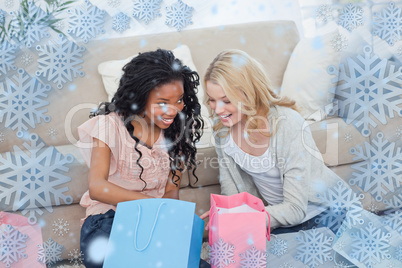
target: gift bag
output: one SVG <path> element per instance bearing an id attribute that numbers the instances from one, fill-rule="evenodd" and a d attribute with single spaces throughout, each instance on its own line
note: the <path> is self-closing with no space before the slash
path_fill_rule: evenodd
<path id="1" fill-rule="evenodd" d="M 263 202 L 258 198 L 246 192 L 230 196 L 226 196 L 211 194 L 211 204 L 209 224 L 209 243 L 211 247 L 211 267 L 266 267 L 266 242 L 270 237 L 270 219 L 268 214 L 265 210 Z M 267 230 L 266 223 L 266 216 L 268 215 L 269 225 Z"/>
<path id="2" fill-rule="evenodd" d="M 40 253 L 38 250 L 38 245 L 42 245 L 42 235 L 40 226 L 37 224 L 30 224 L 27 217 L 11 213 L 0 211 L 0 246 L 1 250 L 0 259 L 0 267 L 24 268 L 25 267 L 46 267 L 45 263 L 40 262 Z"/>
<path id="3" fill-rule="evenodd" d="M 103 267 L 110 268 L 138 267 L 141 268 L 151 267 L 176 268 L 199 267 L 201 248 L 202 243 L 204 222 L 195 213 L 195 203 L 188 202 L 171 199 L 144 199 L 132 201 L 124 202 L 118 204 L 109 240 Z"/>

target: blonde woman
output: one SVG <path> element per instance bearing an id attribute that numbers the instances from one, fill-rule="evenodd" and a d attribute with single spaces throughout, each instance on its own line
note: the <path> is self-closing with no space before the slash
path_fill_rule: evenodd
<path id="1" fill-rule="evenodd" d="M 204 79 L 209 105 L 213 112 L 216 119 L 214 127 L 217 153 L 220 165 L 220 181 L 222 194 L 230 195 L 246 191 L 261 198 L 266 203 L 266 211 L 270 214 L 272 230 L 281 227 L 271 233 L 290 232 L 310 228 L 315 224 L 313 219 L 327 208 L 318 203 L 316 194 L 323 191 L 341 179 L 326 166 L 320 156 L 310 154 L 308 149 L 317 150 L 310 131 L 304 120 L 297 111 L 295 102 L 285 97 L 280 97 L 273 91 L 269 80 L 261 64 L 244 52 L 239 50 L 230 49 L 222 52 L 215 58 L 208 68 Z M 202 217 L 207 217 L 209 213 L 205 213 Z"/>

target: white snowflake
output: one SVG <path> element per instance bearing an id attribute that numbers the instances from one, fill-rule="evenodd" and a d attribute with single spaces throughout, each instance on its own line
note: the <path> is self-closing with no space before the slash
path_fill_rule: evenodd
<path id="1" fill-rule="evenodd" d="M 402 125 L 401 125 L 397 127 L 396 132 L 396 136 L 400 138 L 402 137 Z"/>
<path id="2" fill-rule="evenodd" d="M 378 214 L 379 210 L 378 206 L 372 203 L 371 203 L 369 207 L 368 206 L 367 210 L 374 214 Z"/>
<path id="3" fill-rule="evenodd" d="M 68 256 L 70 257 L 69 260 L 71 264 L 75 267 L 79 267 L 83 262 L 83 256 L 84 254 L 78 249 L 73 249 L 73 250 L 69 252 Z"/>
<path id="4" fill-rule="evenodd" d="M 243 268 L 265 268 L 266 266 L 266 261 L 267 253 L 264 251 L 260 251 L 253 246 L 245 252 L 239 254 L 240 258 L 240 266 Z"/>
<path id="5" fill-rule="evenodd" d="M 69 224 L 69 223 L 61 218 L 60 218 L 53 222 L 53 232 L 59 236 L 64 236 L 64 234 L 67 234 L 70 229 L 68 228 Z"/>
<path id="6" fill-rule="evenodd" d="M 53 241 L 50 237 L 46 243 L 45 241 L 42 245 L 38 245 L 38 256 L 37 260 L 42 263 L 45 263 L 50 266 L 54 264 L 58 261 L 62 260 L 61 257 L 63 246 L 54 241 Z"/>
<path id="7" fill-rule="evenodd" d="M 335 248 L 338 250 L 342 251 L 344 249 L 345 245 L 346 244 L 342 241 L 338 241 L 335 245 Z M 340 230 L 339 228 L 338 232 Z"/>
<path id="8" fill-rule="evenodd" d="M 48 45 L 37 46 L 37 50 L 39 51 L 38 68 L 36 75 L 45 77 L 49 81 L 55 82 L 60 90 L 67 81 L 72 82 L 77 75 L 83 77 L 85 73 L 81 70 L 82 66 L 79 64 L 83 63 L 82 57 L 85 47 L 80 47 L 76 44 L 70 41 L 60 34 L 58 40 L 54 41 L 49 41 Z"/>
<path id="9" fill-rule="evenodd" d="M 399 46 L 397 50 L 397 54 L 400 56 L 402 56 L 402 46 Z"/>
<path id="10" fill-rule="evenodd" d="M 121 4 L 121 0 L 108 0 L 107 3 L 110 7 L 116 8 L 117 7 Z"/>
<path id="11" fill-rule="evenodd" d="M 27 1 L 27 10 L 24 9 L 22 5 L 16 13 L 10 12 L 13 18 L 12 17 L 11 25 L 14 31 L 12 37 L 16 37 L 18 41 L 24 42 L 26 47 L 30 48 L 33 43 L 41 41 L 45 37 L 49 37 L 50 35 L 48 32 L 49 27 L 43 22 L 47 15 L 43 10 L 35 5 L 34 1 Z M 22 35 L 21 33 L 21 24 L 24 27 Z"/>
<path id="12" fill-rule="evenodd" d="M 333 65 L 328 68 L 329 73 L 337 76 L 331 80 L 337 85 L 329 90 L 335 94 L 335 104 L 338 116 L 343 117 L 347 124 L 354 123 L 355 127 L 367 138 L 370 134 L 369 124 L 376 128 L 377 124 L 369 115 L 374 117 L 383 124 L 387 123 L 387 117 L 394 118 L 394 111 L 397 115 L 402 116 L 402 108 L 397 106 L 402 104 L 402 99 L 399 86 L 402 82 L 402 76 L 400 75 L 402 67 L 396 70 L 396 66 L 385 59 L 380 60 L 377 55 L 371 55 L 372 49 L 370 46 L 364 46 L 364 55 L 359 55 L 347 58 L 347 64 L 340 64 L 340 68 L 339 73 Z"/>
<path id="13" fill-rule="evenodd" d="M 28 54 L 29 53 L 24 53 L 20 58 L 20 62 L 25 66 L 29 66 L 31 63 L 32 65 L 33 59 L 32 55 Z"/>
<path id="14" fill-rule="evenodd" d="M 0 155 L 0 172 L 2 175 L 2 186 L 0 189 L 0 203 L 2 206 L 11 204 L 13 211 L 21 210 L 24 216 L 28 211 L 30 215 L 28 218 L 29 223 L 33 224 L 37 222 L 36 214 L 43 215 L 43 208 L 50 212 L 53 211 L 53 204 L 59 207 L 61 199 L 65 204 L 71 204 L 73 200 L 72 196 L 67 196 L 63 193 L 69 190 L 65 184 L 72 180 L 71 178 L 61 173 L 66 173 L 70 170 L 66 165 L 72 163 L 75 158 L 68 153 L 65 157 L 52 146 L 46 146 L 36 134 L 29 134 L 29 142 L 23 142 L 24 151 L 14 144 L 14 154 L 7 152 L 4 157 Z"/>
<path id="15" fill-rule="evenodd" d="M 284 263 L 283 264 L 278 267 L 280 268 L 294 268 L 294 266 L 286 262 Z"/>
<path id="16" fill-rule="evenodd" d="M 345 133 L 344 138 L 345 142 L 347 142 L 347 143 L 351 141 L 353 139 L 353 135 L 349 132 L 347 133 Z"/>
<path id="17" fill-rule="evenodd" d="M 287 241 L 280 238 L 276 238 L 272 243 L 271 241 L 271 248 L 270 252 L 276 256 L 279 257 L 288 252 L 288 248 Z"/>
<path id="18" fill-rule="evenodd" d="M 85 0 L 84 4 L 77 6 L 74 10 L 69 9 L 68 12 L 70 14 L 69 27 L 67 31 L 68 33 L 72 33 L 76 36 L 82 39 L 86 43 L 92 38 L 99 34 L 103 34 L 105 31 L 103 28 L 104 22 L 103 18 L 106 11 L 101 10 L 94 6 L 87 0 Z"/>
<path id="19" fill-rule="evenodd" d="M 347 49 L 348 45 L 347 41 L 348 41 L 346 37 L 345 37 L 341 34 L 337 33 L 331 41 L 332 46 L 335 51 L 339 52 Z"/>
<path id="20" fill-rule="evenodd" d="M 162 0 L 134 0 L 134 4 L 133 17 L 139 20 L 143 21 L 147 24 L 152 20 L 153 20 L 157 17 L 161 16 L 160 9 L 160 7 Z"/>
<path id="21" fill-rule="evenodd" d="M 334 268 L 350 268 L 350 264 L 347 263 L 343 261 L 341 261 L 337 263 L 336 264 Z"/>
<path id="22" fill-rule="evenodd" d="M 329 21 L 333 20 L 333 12 L 334 12 L 331 6 L 327 5 L 321 5 L 316 11 L 316 19 L 321 23 L 326 23 Z"/>
<path id="23" fill-rule="evenodd" d="M 11 8 L 14 6 L 14 0 L 5 0 L 5 7 L 10 9 Z"/>
<path id="24" fill-rule="evenodd" d="M 122 12 L 119 13 L 113 17 L 113 24 L 112 28 L 116 31 L 121 33 L 130 28 L 130 17 L 129 17 Z"/>
<path id="25" fill-rule="evenodd" d="M 357 185 L 365 192 L 369 192 L 374 197 L 376 201 L 380 201 L 383 199 L 382 195 L 391 192 L 395 192 L 395 188 L 402 184 L 402 167 L 401 148 L 399 147 L 395 148 L 395 143 L 390 143 L 387 139 L 383 140 L 384 136 L 382 132 L 378 132 L 377 135 L 377 139 L 372 139 L 371 142 L 365 142 L 365 153 L 361 146 L 351 147 L 350 153 L 357 156 L 352 159 L 355 160 L 365 160 L 350 166 L 354 169 L 353 176 L 348 182 L 352 185 Z"/>
<path id="26" fill-rule="evenodd" d="M 47 92 L 52 88 L 48 85 L 43 86 L 36 77 L 32 78 L 22 69 L 18 69 L 18 74 L 11 77 L 5 77 L 5 84 L 0 82 L 0 122 L 4 122 L 6 128 L 10 128 L 13 130 L 17 129 L 17 136 L 22 136 L 22 130 L 26 130 L 30 127 L 35 128 L 37 123 L 41 123 L 42 119 L 46 123 L 51 121 L 50 116 L 46 115 L 47 109 L 43 108 L 50 103 L 45 99 L 49 96 Z"/>
<path id="27" fill-rule="evenodd" d="M 180 0 L 178 0 L 178 2 L 173 4 L 171 7 L 166 7 L 167 13 L 166 21 L 165 22 L 166 24 L 176 28 L 179 32 L 180 31 L 188 25 L 193 23 L 191 22 L 192 16 L 193 8 L 187 5 Z"/>
<path id="28" fill-rule="evenodd" d="M 15 54 L 17 47 L 13 45 L 6 41 L 3 41 L 0 45 L 0 76 L 3 74 L 7 74 L 7 72 L 11 70 L 15 70 L 17 68 L 14 64 Z"/>
<path id="29" fill-rule="evenodd" d="M 339 21 L 338 19 L 338 24 L 342 26 L 351 32 L 353 30 L 359 26 L 363 25 L 363 9 L 360 7 L 353 4 L 349 3 L 341 11 L 340 9 Z"/>
<path id="30" fill-rule="evenodd" d="M 27 258 L 27 255 L 25 251 L 26 245 L 26 241 L 29 237 L 25 234 L 23 234 L 17 230 L 12 226 L 7 224 L 0 228 L 0 249 L 1 247 L 0 256 L 0 261 L 4 263 L 6 268 L 11 267 L 12 264 L 18 262 L 19 259 L 23 258 Z"/>
<path id="31" fill-rule="evenodd" d="M 386 206 L 386 210 L 390 213 L 395 212 L 393 211 L 399 210 L 402 206 L 402 186 L 400 186 L 392 193 L 387 193 L 387 198 L 383 200 L 383 202 Z"/>
<path id="32" fill-rule="evenodd" d="M 401 39 L 402 33 L 402 14 L 401 9 L 395 6 L 394 2 L 390 2 L 388 8 L 383 8 L 381 12 L 379 13 L 374 12 L 373 23 L 373 35 L 379 36 L 382 39 L 386 41 L 389 45 L 393 46 L 395 42 Z"/>
<path id="33" fill-rule="evenodd" d="M 64 29 L 65 25 L 64 21 L 62 20 L 57 21 L 54 25 L 54 26 L 57 30 L 62 31 Z"/>
<path id="34" fill-rule="evenodd" d="M 48 135 L 51 137 L 55 137 L 58 133 L 57 129 L 56 129 L 52 127 L 51 126 L 48 130 Z"/>
<path id="35" fill-rule="evenodd" d="M 0 143 L 4 142 L 5 141 L 5 137 L 4 139 L 5 136 L 4 133 L 0 132 Z"/>
<path id="36" fill-rule="evenodd" d="M 352 245 L 352 252 L 350 253 L 350 257 L 354 258 L 368 267 L 372 267 L 372 265 L 378 263 L 385 258 L 389 259 L 391 257 L 388 251 L 390 246 L 389 241 L 391 234 L 389 233 L 383 232 L 379 229 L 375 228 L 372 222 L 369 222 L 367 227 L 358 229 L 360 230 L 355 233 L 350 233 L 353 240 Z"/>
<path id="37" fill-rule="evenodd" d="M 315 221 L 320 224 L 331 229 L 335 234 L 344 221 L 347 212 L 349 212 L 349 216 L 348 219 L 352 222 L 346 222 L 349 224 L 354 224 L 358 223 L 362 224 L 364 222 L 361 217 L 361 212 L 363 209 L 360 200 L 364 198 L 363 194 L 359 196 L 348 187 L 343 184 L 346 184 L 342 181 L 339 181 L 336 186 L 329 188 L 323 193 L 318 193 L 317 196 L 321 201 L 322 205 L 328 207 Z"/>
<path id="38" fill-rule="evenodd" d="M 214 243 L 211 247 L 211 264 L 217 267 L 218 268 L 222 268 L 230 265 L 231 264 L 235 263 L 234 258 L 234 251 L 235 247 L 234 246 L 227 243 L 221 239 L 218 240 L 218 241 Z"/>
<path id="39" fill-rule="evenodd" d="M 394 255 L 395 259 L 396 259 L 402 262 L 402 244 L 401 244 L 396 248 L 395 253 L 395 257 Z"/>
<path id="40" fill-rule="evenodd" d="M 298 244 L 297 249 L 297 254 L 295 257 L 296 260 L 299 260 L 305 264 L 311 267 L 315 267 L 319 265 L 324 263 L 324 261 L 332 261 L 332 247 L 333 237 L 324 235 L 324 233 L 320 232 L 316 228 L 306 231 L 300 231 L 295 238 Z"/>
<path id="41" fill-rule="evenodd" d="M 393 230 L 395 230 L 402 235 L 402 210 L 397 210 L 397 211 L 390 213 L 382 217 L 383 224 L 390 226 Z"/>

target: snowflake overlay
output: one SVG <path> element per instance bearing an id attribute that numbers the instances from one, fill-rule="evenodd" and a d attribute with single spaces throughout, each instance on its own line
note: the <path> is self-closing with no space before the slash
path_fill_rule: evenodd
<path id="1" fill-rule="evenodd" d="M 315 220 L 319 224 L 329 228 L 330 228 L 335 234 L 344 221 L 347 212 L 349 212 L 349 218 L 352 222 L 348 222 L 349 225 L 358 223 L 361 224 L 364 222 L 361 217 L 362 206 L 360 200 L 364 198 L 362 194 L 358 196 L 357 194 L 353 192 L 350 188 L 345 186 L 343 181 L 339 181 L 336 186 L 330 188 L 323 193 L 318 193 L 317 196 L 321 201 L 324 206 L 328 206 L 328 209 L 323 212 L 320 217 Z"/>
<path id="2" fill-rule="evenodd" d="M 113 17 L 113 24 L 112 28 L 117 32 L 119 32 L 121 33 L 130 28 L 130 24 L 129 26 L 130 21 L 130 17 L 126 15 L 122 12 L 119 13 Z"/>
<path id="3" fill-rule="evenodd" d="M 14 64 L 15 55 L 14 55 L 16 48 L 16 46 L 12 45 L 6 41 L 3 41 L 0 45 L 0 76 L 3 74 L 7 74 L 7 72 L 11 70 L 15 70 L 17 68 Z"/>
<path id="4" fill-rule="evenodd" d="M 20 10 L 15 13 L 11 12 L 10 13 L 13 17 L 11 24 L 15 31 L 18 33 L 20 32 L 20 23 L 24 24 L 24 34 L 14 34 L 13 37 L 17 37 L 18 41 L 23 41 L 28 49 L 32 46 L 32 44 L 43 39 L 45 37 L 49 37 L 50 35 L 48 32 L 49 27 L 41 21 L 46 17 L 46 13 L 41 9 L 33 3 L 35 2 L 27 1 L 28 10 L 24 10 L 21 6 Z M 18 17 L 22 19 L 21 23 Z M 17 16 L 22 13 L 24 15 Z"/>
<path id="5" fill-rule="evenodd" d="M 400 46 L 399 48 L 398 46 L 397 53 L 400 57 L 401 55 L 402 57 L 402 46 Z"/>
<path id="6" fill-rule="evenodd" d="M 117 7 L 121 4 L 121 0 L 108 0 L 107 3 L 110 7 L 116 8 Z"/>
<path id="7" fill-rule="evenodd" d="M 84 254 L 78 249 L 73 249 L 73 250 L 69 252 L 68 256 L 71 258 L 69 258 L 70 264 L 71 262 L 73 266 L 80 266 L 83 262 L 83 256 Z"/>
<path id="8" fill-rule="evenodd" d="M 286 262 L 284 263 L 283 264 L 278 267 L 280 268 L 294 268 L 292 265 Z"/>
<path id="9" fill-rule="evenodd" d="M 359 26 L 363 25 L 363 10 L 361 7 L 348 3 L 341 11 L 340 9 L 339 21 L 338 19 L 338 24 L 342 26 L 351 32 L 353 30 Z"/>
<path id="10" fill-rule="evenodd" d="M 396 132 L 396 136 L 400 138 L 402 137 L 402 125 L 401 125 L 397 127 Z"/>
<path id="11" fill-rule="evenodd" d="M 383 222 L 384 224 L 389 226 L 394 230 L 395 230 L 402 235 L 402 220 L 401 222 L 402 216 L 402 210 L 398 210 L 394 212 L 383 216 Z"/>
<path id="12" fill-rule="evenodd" d="M 178 0 L 178 2 L 174 4 L 170 7 L 166 7 L 167 13 L 167 17 L 165 22 L 166 24 L 176 28 L 179 32 L 180 31 L 188 25 L 194 23 L 191 21 L 193 8 L 185 4 L 180 0 Z"/>
<path id="13" fill-rule="evenodd" d="M 327 23 L 329 21 L 333 20 L 333 10 L 331 6 L 327 5 L 321 5 L 316 11 L 316 18 L 319 22 L 323 23 Z"/>
<path id="14" fill-rule="evenodd" d="M 60 218 L 55 221 L 54 220 L 53 227 L 53 232 L 59 236 L 64 236 L 64 234 L 67 234 L 70 229 L 68 228 L 69 224 L 69 223 L 61 218 Z"/>
<path id="15" fill-rule="evenodd" d="M 400 246 L 395 250 L 395 257 L 394 255 L 395 259 L 396 259 L 402 262 L 402 244 L 398 245 Z"/>
<path id="16" fill-rule="evenodd" d="M 401 148 L 399 147 L 395 148 L 395 143 L 390 143 L 387 139 L 383 140 L 384 136 L 382 132 L 377 133 L 377 139 L 372 139 L 371 144 L 369 142 L 365 142 L 365 153 L 361 146 L 353 147 L 350 149 L 350 153 L 357 156 L 352 159 L 355 160 L 366 160 L 352 165 L 352 169 L 354 169 L 353 176 L 348 182 L 352 185 L 357 185 L 365 192 L 369 192 L 374 197 L 376 201 L 380 201 L 383 199 L 382 195 L 391 192 L 395 192 L 395 190 L 402 182 L 402 167 Z"/>
<path id="17" fill-rule="evenodd" d="M 349 132 L 347 133 L 345 133 L 344 138 L 345 142 L 349 143 L 353 138 L 353 135 Z"/>
<path id="18" fill-rule="evenodd" d="M 14 0 L 5 0 L 5 4 L 6 8 L 12 8 L 14 5 Z"/>
<path id="19" fill-rule="evenodd" d="M 378 206 L 372 203 L 371 203 L 369 207 L 368 206 L 367 210 L 374 214 L 378 214 L 379 210 Z"/>
<path id="20" fill-rule="evenodd" d="M 381 229 L 377 229 L 374 227 L 372 222 L 369 222 L 367 227 L 359 229 L 358 233 L 351 233 L 351 237 L 353 238 L 352 247 L 353 248 L 350 257 L 354 258 L 363 263 L 368 267 L 372 267 L 372 265 L 378 263 L 385 258 L 389 259 L 391 257 L 388 253 L 389 246 L 390 233 L 382 232 Z"/>
<path id="21" fill-rule="evenodd" d="M 48 130 L 48 135 L 51 137 L 55 137 L 58 133 L 57 129 L 56 129 L 52 127 L 51 126 Z"/>
<path id="22" fill-rule="evenodd" d="M 97 34 L 102 34 L 106 31 L 103 28 L 104 21 L 103 19 L 105 12 L 104 10 L 101 10 L 94 6 L 87 0 L 85 0 L 85 3 L 72 10 L 68 10 L 68 12 L 71 16 L 70 15 L 69 27 L 67 31 L 68 33 L 72 33 L 83 40 L 86 44 L 89 39 L 96 37 Z"/>
<path id="23" fill-rule="evenodd" d="M 242 268 L 265 268 L 266 266 L 266 261 L 267 253 L 262 251 L 260 251 L 253 246 L 251 248 L 245 252 L 239 254 L 240 258 L 240 264 Z"/>
<path id="24" fill-rule="evenodd" d="M 6 225 L 0 229 L 0 249 L 1 247 L 0 256 L 0 261 L 4 263 L 7 268 L 11 266 L 14 262 L 18 262 L 18 259 L 27 258 L 27 254 L 25 252 L 26 245 L 26 241 L 29 237 L 25 234 L 23 234 L 10 225 Z"/>
<path id="25" fill-rule="evenodd" d="M 4 133 L 0 132 L 0 143 L 4 142 L 5 141 L 5 137 L 4 139 L 5 136 Z M 0 223 L 1 225 L 1 220 Z"/>
<path id="26" fill-rule="evenodd" d="M 31 63 L 32 65 L 33 59 L 32 55 L 31 55 L 27 53 L 26 53 L 22 55 L 20 59 L 20 61 L 23 65 L 27 67 L 27 65 L 28 67 Z"/>
<path id="27" fill-rule="evenodd" d="M 282 256 L 282 255 L 287 253 L 288 251 L 287 241 L 280 238 L 276 238 L 272 243 L 271 241 L 271 248 L 270 252 L 276 256 L 278 257 Z"/>
<path id="28" fill-rule="evenodd" d="M 36 49 L 39 51 L 38 68 L 36 75 L 45 77 L 49 81 L 55 82 L 60 90 L 67 81 L 72 82 L 73 78 L 77 77 L 77 74 L 82 77 L 86 74 L 81 70 L 82 66 L 79 64 L 83 63 L 82 55 L 86 48 L 82 46 L 81 47 L 70 41 L 60 34 L 58 40 L 54 41 L 49 41 L 48 45 L 37 46 Z"/>
<path id="29" fill-rule="evenodd" d="M 74 199 L 70 196 L 63 195 L 68 190 L 67 186 L 61 187 L 72 179 L 62 173 L 68 173 L 69 169 L 66 165 L 72 163 L 75 158 L 68 153 L 65 157 L 52 146 L 46 147 L 37 134 L 29 134 L 29 142 L 23 142 L 24 151 L 14 144 L 14 154 L 7 152 L 4 157 L 0 155 L 0 171 L 2 178 L 0 192 L 0 204 L 4 204 L 8 205 L 12 204 L 12 211 L 22 210 L 24 216 L 28 211 L 30 215 L 28 218 L 29 223 L 33 224 L 37 222 L 36 214 L 42 215 L 45 208 L 48 212 L 53 212 L 52 203 L 59 207 L 61 199 L 66 204 L 71 204 Z"/>
<path id="30" fill-rule="evenodd" d="M 153 21 L 156 17 L 161 16 L 160 9 L 160 5 L 162 1 L 163 0 L 135 0 L 134 2 L 134 6 L 133 17 L 139 20 L 144 21 L 147 25 L 152 19 Z"/>
<path id="31" fill-rule="evenodd" d="M 235 263 L 234 258 L 234 251 L 235 247 L 223 241 L 223 239 L 219 239 L 219 241 L 218 241 L 211 246 L 211 264 L 217 267 L 218 268 L 222 268 L 228 266 L 233 263 Z"/>
<path id="32" fill-rule="evenodd" d="M 323 264 L 324 261 L 332 261 L 333 258 L 331 256 L 333 238 L 329 236 L 326 236 L 314 228 L 308 231 L 300 231 L 298 235 L 295 238 L 300 246 L 297 246 L 297 254 L 295 257 L 296 260 L 299 260 L 310 267 L 314 267 L 318 265 L 318 263 Z"/>
<path id="33" fill-rule="evenodd" d="M 38 256 L 37 260 L 42 263 L 46 263 L 47 265 L 51 265 L 57 262 L 58 261 L 62 260 L 61 257 L 63 246 L 54 241 L 50 238 L 49 238 L 47 242 L 45 242 L 41 245 L 37 245 L 38 247 Z"/>
<path id="34" fill-rule="evenodd" d="M 397 8 L 393 2 L 390 2 L 388 8 L 383 8 L 381 13 L 374 13 L 373 24 L 373 35 L 379 36 L 382 39 L 386 41 L 389 45 L 393 46 L 395 42 L 401 39 L 402 33 L 402 14 L 401 9 Z"/>
<path id="35" fill-rule="evenodd" d="M 347 49 L 348 45 L 347 41 L 348 41 L 346 37 L 345 37 L 341 34 L 337 33 L 331 41 L 332 46 L 335 51 L 340 52 Z"/>
<path id="36" fill-rule="evenodd" d="M 13 130 L 17 129 L 17 136 L 22 136 L 22 130 L 27 130 L 28 126 L 35 128 L 37 123 L 41 123 L 42 120 L 47 123 L 51 120 L 50 116 L 46 115 L 47 109 L 41 109 L 50 103 L 46 99 L 48 96 L 47 92 L 52 88 L 48 85 L 43 86 L 36 78 L 32 78 L 22 69 L 18 69 L 18 74 L 13 76 L 12 78 L 6 77 L 5 80 L 5 84 L 0 83 L 0 122 L 5 122 L 5 127 Z"/>
<path id="37" fill-rule="evenodd" d="M 401 71 L 402 66 L 397 71 L 395 65 L 391 64 L 385 59 L 380 60 L 376 55 L 371 56 L 372 48 L 369 46 L 364 46 L 364 55 L 359 55 L 355 58 L 347 58 L 347 64 L 340 64 L 339 74 L 334 65 L 329 66 L 328 73 L 336 75 L 331 81 L 338 85 L 329 90 L 335 95 L 338 116 L 342 117 L 348 125 L 353 122 L 356 128 L 367 138 L 370 134 L 369 125 L 376 127 L 377 123 L 370 117 L 370 114 L 383 124 L 387 123 L 386 115 L 390 118 L 394 118 L 394 111 L 397 115 L 402 116 L 402 110 L 398 105 L 402 104 L 402 99 L 399 85 L 402 81 Z"/>

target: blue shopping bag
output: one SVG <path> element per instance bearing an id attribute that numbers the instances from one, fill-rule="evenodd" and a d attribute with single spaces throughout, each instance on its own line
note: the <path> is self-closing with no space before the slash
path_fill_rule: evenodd
<path id="1" fill-rule="evenodd" d="M 158 267 L 169 268 L 194 268 L 199 266 L 203 234 L 204 221 L 199 218 L 195 213 L 195 203 L 171 199 L 144 199 L 132 201 L 124 202 L 118 204 L 108 244 L 108 248 L 103 267 L 108 268 L 115 268 L 134 267 L 143 268 L 150 267 L 154 268 Z"/>

